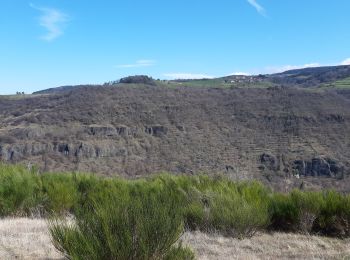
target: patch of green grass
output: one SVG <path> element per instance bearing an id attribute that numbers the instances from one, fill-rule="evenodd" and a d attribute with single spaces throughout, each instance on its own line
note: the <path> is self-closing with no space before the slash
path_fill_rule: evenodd
<path id="1" fill-rule="evenodd" d="M 320 87 L 324 88 L 332 88 L 345 89 L 350 88 L 350 77 L 348 77 L 348 78 L 330 83 L 324 84 Z"/>
<path id="2" fill-rule="evenodd" d="M 155 86 L 167 88 L 187 87 L 190 88 L 265 88 L 272 87 L 277 85 L 267 80 L 256 82 L 231 82 L 231 80 L 223 78 L 215 78 L 211 79 L 204 79 L 182 80 L 155 80 Z M 131 84 L 118 83 L 116 86 L 121 87 L 134 88 L 149 87 L 153 87 L 148 85 L 142 84 L 135 84 L 131 83 Z"/>
<path id="3" fill-rule="evenodd" d="M 225 79 L 220 78 L 217 78 L 213 79 L 201 79 L 197 80 L 179 81 L 169 81 L 168 87 L 169 86 L 176 86 L 191 87 L 200 88 L 198 87 L 211 88 L 264 88 L 273 87 L 275 84 L 271 82 L 267 81 L 255 82 L 250 83 L 248 82 L 232 82 L 231 84 L 230 80 L 225 81 Z"/>
<path id="4" fill-rule="evenodd" d="M 337 88 L 350 88 L 350 77 L 339 81 L 337 81 L 334 83 Z"/>
<path id="5" fill-rule="evenodd" d="M 181 82 L 183 86 L 190 87 L 215 87 L 226 88 L 231 86 L 231 84 L 225 82 L 224 80 L 218 78 L 216 79 L 208 79 L 192 80 Z"/>
<path id="6" fill-rule="evenodd" d="M 8 95 L 0 95 L 0 99 L 11 100 L 19 100 L 24 99 L 31 98 L 35 96 L 38 96 L 36 95 L 29 94 L 21 95 L 12 94 Z"/>

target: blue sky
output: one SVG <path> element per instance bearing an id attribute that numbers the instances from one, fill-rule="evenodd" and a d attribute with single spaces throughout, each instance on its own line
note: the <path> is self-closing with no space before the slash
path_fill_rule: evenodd
<path id="1" fill-rule="evenodd" d="M 151 0 L 147 1 L 135 0 L 120 1 L 104 0 L 1 0 L 0 13 L 0 94 L 7 94 L 22 90 L 27 93 L 46 88 L 72 84 L 101 83 L 129 75 L 144 74 L 163 79 L 198 77 L 215 77 L 238 73 L 271 73 L 283 70 L 307 66 L 350 64 L 350 0 L 185 0 L 169 1 Z"/>

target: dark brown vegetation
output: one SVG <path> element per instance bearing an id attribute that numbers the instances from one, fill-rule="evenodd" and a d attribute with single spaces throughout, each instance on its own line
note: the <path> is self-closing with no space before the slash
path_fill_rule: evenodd
<path id="1" fill-rule="evenodd" d="M 17 98 L 0 97 L 0 157 L 2 161 L 36 164 L 43 170 L 65 171 L 70 170 L 87 171 L 107 174 L 116 173 L 126 176 L 135 176 L 164 171 L 175 173 L 195 173 L 200 172 L 213 173 L 222 172 L 234 179 L 258 179 L 284 191 L 294 187 L 307 189 L 311 188 L 330 187 L 349 192 L 350 144 L 350 109 L 349 90 L 303 90 L 291 88 L 244 89 L 192 88 L 181 87 L 171 88 L 130 84 L 119 84 L 118 87 L 85 87 L 57 94 L 39 95 Z"/>
<path id="2" fill-rule="evenodd" d="M 131 76 L 125 77 L 120 79 L 119 83 L 130 84 L 139 84 L 152 85 L 156 85 L 155 80 L 150 77 L 149 77 L 145 75 L 137 75 L 135 76 Z"/>

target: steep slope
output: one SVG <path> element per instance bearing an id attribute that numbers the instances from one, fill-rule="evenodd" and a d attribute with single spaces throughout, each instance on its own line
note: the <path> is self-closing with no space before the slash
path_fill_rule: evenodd
<path id="1" fill-rule="evenodd" d="M 182 88 L 167 88 L 143 86 L 131 87 L 123 86 L 117 87 L 96 87 L 82 88 L 61 94 L 33 96 L 16 100 L 0 97 L 0 159 L 7 162 L 37 164 L 44 170 L 74 170 L 134 176 L 163 171 L 178 173 L 193 173 L 202 172 L 213 173 L 222 172 L 238 179 L 246 179 L 257 178 L 282 190 L 300 186 L 311 187 L 334 187 L 341 190 L 349 190 L 350 144 L 350 101 L 346 96 L 350 92 L 322 91 L 315 92 L 290 88 L 248 89 Z"/>

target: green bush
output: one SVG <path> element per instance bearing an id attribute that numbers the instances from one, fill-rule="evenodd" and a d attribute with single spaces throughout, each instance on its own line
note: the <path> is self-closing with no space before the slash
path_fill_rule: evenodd
<path id="1" fill-rule="evenodd" d="M 75 180 L 73 174 L 68 174 L 50 173 L 42 176 L 42 180 L 43 192 L 45 195 L 45 201 L 44 206 L 47 212 L 58 214 L 64 214 L 72 211 L 78 200 L 78 193 Z"/>
<path id="2" fill-rule="evenodd" d="M 289 194 L 282 194 L 278 193 L 274 194 L 270 202 L 270 207 L 269 207 L 271 222 L 269 227 L 274 230 L 289 231 L 295 231 L 296 221 L 298 217 L 298 209 L 292 200 Z"/>
<path id="3" fill-rule="evenodd" d="M 108 197 L 91 201 L 91 207 L 83 207 L 76 212 L 74 224 L 70 224 L 65 221 L 54 220 L 50 226 L 50 231 L 56 248 L 72 259 L 193 259 L 193 254 L 187 249 L 175 245 L 183 231 L 182 202 L 181 196 L 178 195 L 179 191 L 172 186 L 167 185 L 163 180 L 159 179 L 151 182 L 144 181 L 112 183 L 116 186 L 111 190 Z"/>
<path id="4" fill-rule="evenodd" d="M 269 190 L 257 182 L 234 182 L 222 175 L 208 176 L 176 176 L 165 174 L 139 180 L 127 180 L 119 178 L 105 178 L 82 174 L 47 173 L 39 174 L 34 170 L 29 170 L 21 166 L 0 164 L 0 216 L 41 216 L 51 214 L 65 216 L 68 212 L 90 224 L 99 219 L 101 225 L 107 219 L 103 212 L 112 212 L 128 217 L 127 227 L 130 223 L 132 216 L 143 214 L 141 221 L 142 225 L 138 229 L 142 228 L 156 232 L 152 225 L 166 231 L 165 224 L 173 228 L 177 220 L 173 223 L 166 217 L 159 222 L 157 218 L 149 218 L 154 215 L 167 216 L 175 213 L 187 229 L 209 232 L 215 231 L 227 235 L 238 237 L 252 236 L 256 231 L 267 227 L 271 230 L 281 230 L 291 232 L 313 233 L 341 237 L 350 237 L 350 196 L 333 191 L 319 192 L 310 192 L 295 190 L 290 193 L 276 193 Z M 69 231 L 76 237 L 82 229 L 79 225 L 65 230 L 68 238 Z M 87 213 L 94 217 L 91 221 L 84 220 Z M 174 210 L 169 209 L 168 203 L 174 204 Z M 143 204 L 152 205 L 147 210 Z M 106 221 L 105 228 L 111 223 Z M 110 221 L 118 220 L 110 217 Z M 77 228 L 77 232 L 72 232 Z"/>
<path id="5" fill-rule="evenodd" d="M 209 225 L 208 221 L 209 221 L 207 212 L 207 208 L 201 203 L 197 201 L 194 201 L 187 205 L 184 210 L 184 216 L 186 228 L 190 230 L 205 230 Z"/>
<path id="6" fill-rule="evenodd" d="M 189 247 L 184 247 L 180 244 L 181 245 L 174 246 L 172 247 L 164 258 L 164 260 L 193 260 L 195 259 L 195 255 Z"/>
<path id="7" fill-rule="evenodd" d="M 0 164 L 0 216 L 7 216 L 14 215 L 18 216 L 31 215 L 35 215 L 40 214 L 39 210 L 38 210 L 42 202 L 41 183 L 39 176 L 33 171 L 32 172 L 28 171 L 22 166 L 11 166 Z"/>
<path id="8" fill-rule="evenodd" d="M 319 217 L 321 209 L 323 206 L 323 200 L 322 193 L 314 192 L 304 192 L 297 190 L 295 190 L 288 194 L 274 194 L 270 203 L 271 223 L 270 228 L 277 230 L 290 231 L 297 232 L 308 233 L 312 232 L 315 224 L 316 219 Z"/>
<path id="9" fill-rule="evenodd" d="M 277 193 L 273 195 L 270 203 L 270 207 L 271 221 L 270 228 L 277 230 L 289 231 L 305 233 L 310 233 L 314 232 L 316 221 L 319 217 L 321 213 L 321 210 L 324 204 L 323 195 L 319 192 L 304 192 L 299 190 L 295 190 L 288 194 Z"/>
<path id="10" fill-rule="evenodd" d="M 323 194 L 323 198 L 324 202 L 320 210 L 320 214 L 316 220 L 315 223 L 314 231 L 325 235 L 341 237 L 350 237 L 350 195 L 342 195 L 334 191 L 328 191 Z"/>
<path id="11" fill-rule="evenodd" d="M 254 204 L 250 203 L 243 198 L 238 196 L 229 196 L 221 194 L 214 197 L 210 209 L 209 224 L 213 229 L 218 231 L 223 234 L 241 238 L 245 237 L 249 237 L 255 234 L 255 232 L 264 227 L 268 224 L 268 211 L 264 208 L 258 207 Z"/>
<path id="12" fill-rule="evenodd" d="M 248 182 L 239 184 L 231 181 L 224 177 L 216 175 L 214 179 L 207 176 L 200 176 L 198 177 L 184 177 L 180 178 L 180 185 L 187 195 L 188 203 L 185 209 L 185 218 L 186 226 L 193 231 L 197 229 L 208 232 L 219 232 L 226 235 L 242 238 L 251 236 L 257 231 L 267 226 L 269 222 L 268 205 L 267 197 L 268 193 L 267 189 L 255 182 Z"/>
<path id="13" fill-rule="evenodd" d="M 323 202 L 322 194 L 317 192 L 303 192 L 298 190 L 294 190 L 290 195 L 293 202 L 298 210 L 297 212 L 296 225 L 297 230 L 303 233 L 308 233 L 312 232 L 315 222 L 316 218 L 319 216 L 321 208 L 322 208 Z"/>

